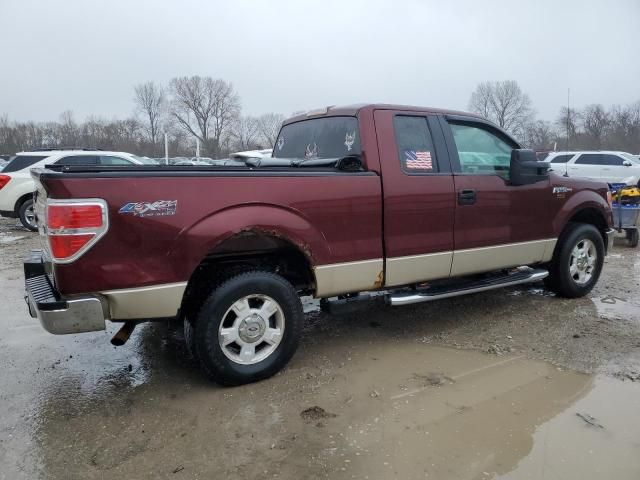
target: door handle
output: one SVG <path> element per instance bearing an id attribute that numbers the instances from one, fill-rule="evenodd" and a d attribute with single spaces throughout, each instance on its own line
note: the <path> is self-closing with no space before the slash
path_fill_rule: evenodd
<path id="1" fill-rule="evenodd" d="M 476 203 L 476 191 L 472 189 L 463 189 L 458 192 L 458 205 L 472 205 Z"/>

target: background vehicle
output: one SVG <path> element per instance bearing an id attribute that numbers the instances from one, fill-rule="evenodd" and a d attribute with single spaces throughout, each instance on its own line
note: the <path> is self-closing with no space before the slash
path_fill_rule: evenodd
<path id="1" fill-rule="evenodd" d="M 606 183 L 549 175 L 548 164 L 536 162 L 534 151 L 520 149 L 518 143 L 494 125 L 472 114 L 414 107 L 367 105 L 329 108 L 290 119 L 281 127 L 275 157 L 233 166 L 52 167 L 37 170 L 36 212 L 45 250 L 33 253 L 24 263 L 29 309 L 49 332 L 61 334 L 105 329 L 105 319 L 125 324 L 113 341 L 124 344 L 137 322 L 171 318 L 184 320 L 186 340 L 210 378 L 224 384 L 241 384 L 268 377 L 283 367 L 296 351 L 303 320 L 300 296 L 356 298 L 358 292 L 385 289 L 390 305 L 405 305 L 545 279 L 549 288 L 566 298 L 586 295 L 597 283 L 612 234 L 611 198 Z"/>
<path id="2" fill-rule="evenodd" d="M 0 215 L 13 218 L 19 218 L 23 226 L 33 231 L 37 230 L 34 220 L 32 196 L 35 186 L 30 172 L 32 168 L 37 168 L 49 164 L 68 166 L 75 165 L 113 166 L 118 165 L 122 166 L 141 165 L 156 165 L 152 159 L 139 157 L 125 152 L 114 152 L 86 149 L 43 149 L 29 152 L 21 152 L 12 157 L 0 174 Z"/>
<path id="3" fill-rule="evenodd" d="M 610 183 L 624 183 L 630 185 L 637 185 L 640 180 L 640 163 L 635 156 L 625 152 L 609 151 L 578 151 L 576 152 L 551 152 L 543 161 L 550 163 L 554 171 L 571 176 L 581 177 L 601 180 Z"/>
<path id="4" fill-rule="evenodd" d="M 272 156 L 272 149 L 263 149 L 261 150 L 252 150 L 233 153 L 228 156 L 232 159 L 237 159 L 241 160 L 247 158 L 268 158 Z"/>

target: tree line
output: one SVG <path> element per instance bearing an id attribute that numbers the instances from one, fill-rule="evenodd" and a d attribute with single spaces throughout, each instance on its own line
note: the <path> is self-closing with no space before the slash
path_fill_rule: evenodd
<path id="1" fill-rule="evenodd" d="M 229 152 L 273 147 L 285 115 L 277 113 L 268 113 L 258 116 L 243 115 L 239 96 L 232 84 L 224 80 L 198 76 L 173 78 L 166 86 L 151 82 L 135 85 L 133 93 L 133 114 L 127 118 L 110 120 L 93 116 L 79 122 L 71 111 L 62 112 L 58 121 L 42 122 L 13 122 L 5 115 L 0 117 L 0 153 L 10 153 L 48 147 L 55 148 L 74 146 L 93 147 L 105 150 L 124 151 L 152 157 L 164 156 L 164 133 L 168 136 L 170 156 L 194 156 L 197 139 L 203 156 L 218 158 L 227 156 Z M 525 146 L 539 150 L 590 149 L 609 149 L 640 153 L 640 101 L 624 106 L 615 105 L 607 108 L 599 104 L 588 105 L 580 109 L 561 107 L 554 121 L 537 119 L 531 100 L 514 80 L 481 82 L 470 96 L 468 108 L 492 121 L 517 138 Z"/>
<path id="2" fill-rule="evenodd" d="M 194 156 L 196 149 L 196 140 L 200 145 L 201 155 L 216 158 L 227 156 L 230 152 L 253 149 L 272 148 L 284 118 L 283 114 L 269 113 L 258 116 L 242 115 L 240 99 L 232 84 L 223 80 L 209 77 L 192 76 L 173 78 L 166 86 L 151 82 L 135 85 L 133 95 L 134 112 L 129 118 L 109 120 L 92 116 L 81 122 L 76 120 L 72 111 L 62 112 L 58 121 L 42 122 L 12 122 L 7 115 L 0 116 L 0 153 L 11 153 L 42 148 L 57 148 L 75 146 L 127 152 L 154 157 L 164 156 L 164 133 L 168 136 L 170 156 Z"/>
<path id="3" fill-rule="evenodd" d="M 616 105 L 607 108 L 600 104 L 591 104 L 579 109 L 561 106 L 554 121 L 537 119 L 530 98 L 515 81 L 495 81 L 480 83 L 471 95 L 468 109 L 489 119 L 513 135 L 526 146 L 538 150 L 620 150 L 636 154 L 640 152 L 640 100 L 624 106 Z"/>

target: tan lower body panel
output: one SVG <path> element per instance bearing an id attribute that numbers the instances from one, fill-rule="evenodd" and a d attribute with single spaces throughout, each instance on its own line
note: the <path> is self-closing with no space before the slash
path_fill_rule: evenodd
<path id="1" fill-rule="evenodd" d="M 534 241 L 524 242 L 454 251 L 451 276 L 459 276 L 524 265 L 529 265 L 550 260 L 556 243 L 557 239 L 546 239 Z"/>
<path id="2" fill-rule="evenodd" d="M 327 297 L 346 293 L 373 290 L 381 288 L 383 280 L 383 259 L 373 259 L 369 260 L 317 266 L 314 269 L 316 280 L 316 297 Z"/>
<path id="3" fill-rule="evenodd" d="M 187 282 L 175 283 L 128 289 L 107 291 L 100 293 L 108 299 L 111 320 L 154 318 L 175 316 L 180 306 Z"/>
<path id="4" fill-rule="evenodd" d="M 557 239 L 540 240 L 445 252 L 389 258 L 385 262 L 386 269 L 384 279 L 384 287 L 390 287 L 411 284 L 438 279 L 484 272 L 523 265 L 530 265 L 551 260 Z M 378 289 L 383 286 L 379 283 L 382 260 L 377 259 L 367 261 L 353 262 L 316 267 L 317 297 L 324 297 L 345 293 Z"/>
<path id="5" fill-rule="evenodd" d="M 450 272 L 454 253 L 450 251 L 438 253 L 391 258 L 386 260 L 385 282 L 385 286 L 393 286 L 404 285 L 436 279 L 447 278 Z"/>

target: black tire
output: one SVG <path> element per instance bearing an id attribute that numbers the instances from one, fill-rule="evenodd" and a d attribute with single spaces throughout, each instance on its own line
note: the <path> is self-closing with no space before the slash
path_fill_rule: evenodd
<path id="1" fill-rule="evenodd" d="M 601 234 L 594 225 L 578 223 L 570 223 L 559 239 L 552 260 L 549 264 L 549 275 L 544 282 L 546 287 L 560 296 L 568 298 L 575 298 L 584 296 L 590 292 L 597 282 L 601 273 L 604 260 L 604 242 Z M 590 279 L 584 283 L 579 283 L 579 280 L 575 279 L 570 272 L 570 263 L 572 259 L 572 250 L 584 240 L 590 240 L 595 247 L 596 253 L 595 263 L 592 270 Z"/>
<path id="2" fill-rule="evenodd" d="M 230 278 L 214 288 L 201 308 L 195 320 L 193 335 L 193 344 L 197 358 L 208 377 L 217 383 L 228 386 L 245 384 L 268 378 L 282 369 L 294 355 L 300 339 L 303 322 L 302 304 L 293 286 L 281 276 L 269 272 L 259 271 L 252 271 L 239 274 Z M 262 295 L 274 300 L 281 309 L 284 333 L 273 351 L 265 358 L 253 364 L 244 364 L 236 362 L 228 356 L 230 350 L 223 351 L 219 338 L 219 330 L 223 321 L 229 318 L 225 316 L 234 302 L 251 295 Z"/>
<path id="3" fill-rule="evenodd" d="M 195 342 L 194 327 L 192 322 L 185 318 L 183 319 L 184 337 L 187 351 L 191 357 L 196 358 L 195 346 Z"/>
<path id="4" fill-rule="evenodd" d="M 23 202 L 18 210 L 18 216 L 23 226 L 29 230 L 34 232 L 38 230 L 35 223 L 30 222 L 28 217 L 31 212 L 32 215 L 33 209 L 33 199 L 28 199 Z"/>
<path id="5" fill-rule="evenodd" d="M 637 247 L 639 242 L 639 231 L 636 229 L 628 229 L 630 230 L 626 230 L 626 237 L 628 241 L 629 246 L 633 248 Z"/>

